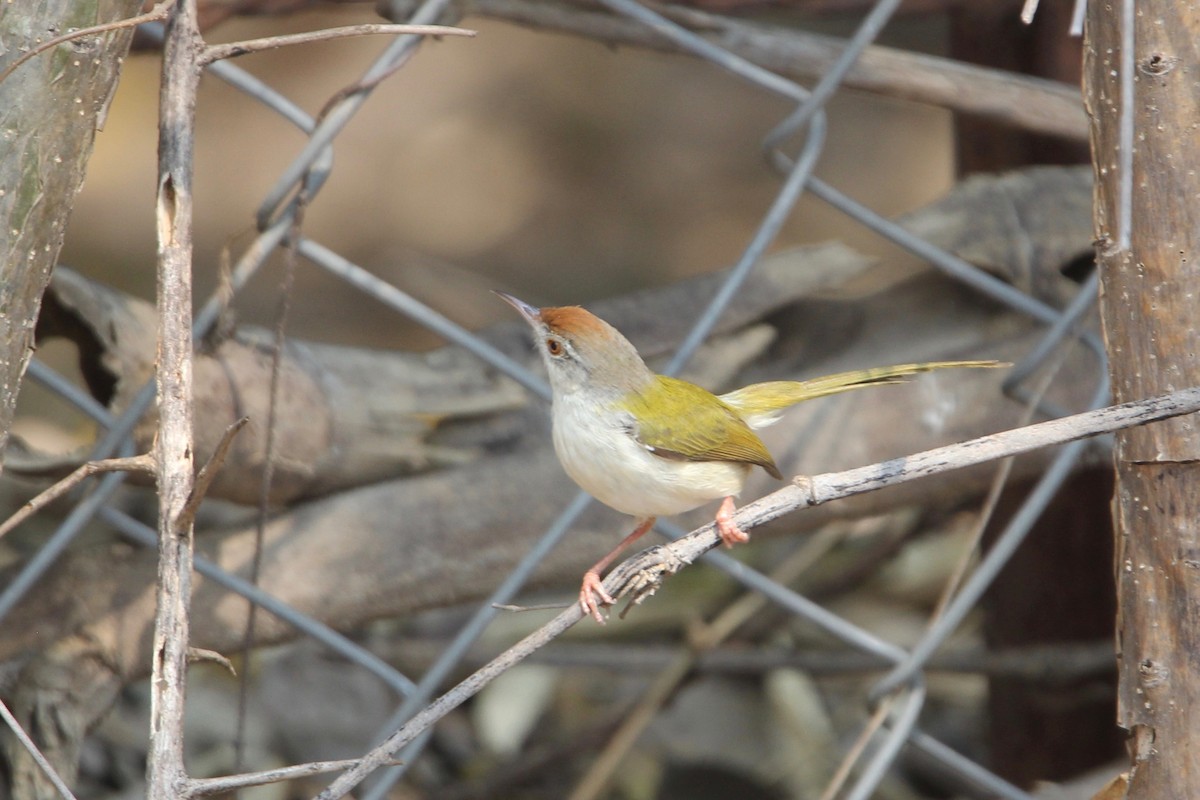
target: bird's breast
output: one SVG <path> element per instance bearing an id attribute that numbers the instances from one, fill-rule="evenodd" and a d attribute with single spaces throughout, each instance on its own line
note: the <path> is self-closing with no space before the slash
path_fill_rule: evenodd
<path id="1" fill-rule="evenodd" d="M 685 512 L 712 500 L 738 494 L 750 471 L 750 465 L 731 462 L 678 460 L 655 455 L 640 444 L 632 433 L 632 417 L 626 412 L 611 408 L 597 408 L 595 404 L 584 404 L 570 395 L 556 398 L 553 410 L 553 438 L 556 452 L 565 470 L 580 487 L 608 506 L 636 517 L 669 516 Z"/>

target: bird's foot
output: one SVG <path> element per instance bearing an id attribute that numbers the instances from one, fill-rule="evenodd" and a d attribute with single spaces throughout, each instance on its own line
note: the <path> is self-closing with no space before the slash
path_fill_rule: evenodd
<path id="1" fill-rule="evenodd" d="M 590 570 L 584 574 L 580 594 L 580 606 L 583 612 L 591 616 L 601 625 L 607 624 L 600 610 L 601 605 L 607 606 L 615 603 L 615 599 L 606 592 L 598 572 L 594 570 Z"/>
<path id="2" fill-rule="evenodd" d="M 715 518 L 715 526 L 722 541 L 727 548 L 732 548 L 734 544 L 748 542 L 750 536 L 739 528 L 732 518 L 736 510 L 732 497 L 726 497 L 717 511 Z"/>

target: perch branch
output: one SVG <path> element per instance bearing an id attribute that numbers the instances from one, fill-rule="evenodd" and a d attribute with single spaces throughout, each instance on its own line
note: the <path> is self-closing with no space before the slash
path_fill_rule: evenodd
<path id="1" fill-rule="evenodd" d="M 796 476 L 793 484 L 741 509 L 734 519 L 743 530 L 760 526 L 788 512 L 1000 458 L 1019 455 L 1041 447 L 1051 446 L 1200 411 L 1200 386 L 1166 395 L 1118 405 L 990 435 L 857 469 L 812 476 Z M 499 675 L 566 631 L 584 616 L 578 605 L 572 605 L 429 705 L 318 795 L 317 800 L 335 800 L 345 795 L 388 758 Z M 653 593 L 662 580 L 720 543 L 714 524 L 709 524 L 674 542 L 641 551 L 615 568 L 604 581 L 605 591 L 620 598 L 632 590 L 635 604 Z"/>

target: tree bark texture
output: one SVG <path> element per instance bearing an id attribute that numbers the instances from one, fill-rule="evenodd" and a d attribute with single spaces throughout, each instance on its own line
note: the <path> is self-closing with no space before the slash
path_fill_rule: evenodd
<path id="1" fill-rule="evenodd" d="M 19 388 L 32 351 L 34 329 L 42 295 L 59 252 L 73 200 L 82 183 L 96 129 L 102 125 L 133 32 L 127 29 L 75 39 L 56 46 L 21 64 L 0 83 L 0 293 L 0 464 L 7 444 Z M 140 0 L 23 0 L 0 8 L 0 71 L 40 43 L 73 29 L 118 20 L 138 13 Z"/>
<path id="2" fill-rule="evenodd" d="M 156 306 L 158 311 L 156 377 L 157 422 L 154 444 L 158 506 L 158 558 L 155 623 L 152 650 L 150 742 L 146 767 L 148 800 L 175 800 L 187 775 L 184 763 L 184 723 L 193 559 L 193 519 L 187 508 L 194 488 L 192 292 L 193 170 L 196 96 L 201 72 L 198 58 L 202 43 L 197 25 L 195 0 L 176 0 L 166 27 L 160 95 L 158 181 L 156 208 L 158 250 Z"/>
<path id="3" fill-rule="evenodd" d="M 131 28 L 73 39 L 39 53 L 11 71 L 0 84 L 0 254 L 0 464 L 5 456 L 19 389 L 33 349 L 35 326 L 43 295 L 59 253 L 73 201 L 83 181 L 96 130 L 102 126 L 132 35 Z M 55 646 L 46 650 L 28 667 L 44 678 L 36 689 L 17 688 L 7 696 L 14 712 L 27 728 L 41 733 L 43 748 L 61 776 L 71 783 L 78 759 L 78 745 L 87 726 L 107 706 L 119 683 L 94 677 L 112 672 L 96 662 L 78 658 L 77 650 Z M 6 69 L 37 45 L 71 30 L 124 19 L 140 11 L 141 0 L 25 0 L 0 6 L 0 70 Z M 0 736 L 9 770 L 8 785 L 17 797 L 59 796 L 7 728 Z"/>
<path id="4" fill-rule="evenodd" d="M 1089 4 L 1085 50 L 1085 97 L 1092 123 L 1094 163 L 1097 177 L 1095 218 L 1098 259 L 1102 277 L 1102 317 L 1116 402 L 1200 383 L 1200 330 L 1196 320 L 1200 295 L 1200 212 L 1197 207 L 1200 109 L 1200 9 L 1190 5 L 1149 0 L 1127 9 L 1124 1 Z M 1200 788 L 1200 536 L 1200 432 L 1193 416 L 1120 432 L 1116 441 L 1116 571 L 1118 586 L 1119 723 L 1129 731 L 1132 763 L 1128 796 L 1151 800 L 1196 797 Z M 1127 10 L 1132 21 L 1132 97 L 1121 90 L 1128 48 L 1122 45 L 1122 13 Z M 1120 130 L 1123 108 L 1133 119 L 1132 151 L 1122 153 Z M 1122 191 L 1131 192 L 1131 215 L 1122 218 Z"/>

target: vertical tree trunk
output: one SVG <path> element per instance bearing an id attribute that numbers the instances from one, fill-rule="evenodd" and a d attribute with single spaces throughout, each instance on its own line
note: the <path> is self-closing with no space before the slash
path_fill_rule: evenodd
<path id="1" fill-rule="evenodd" d="M 1114 1 L 1089 3 L 1085 49 L 1085 96 L 1091 121 L 1097 182 L 1095 216 L 1098 258 L 1102 279 L 1101 307 L 1116 402 L 1200 384 L 1200 202 L 1200 91 L 1200 8 L 1165 0 Z M 1116 451 L 1116 570 L 1118 585 L 1119 723 L 1129 731 L 1132 768 L 1129 796 L 1147 800 L 1170 800 L 1200 796 L 1200 434 L 1196 417 L 1186 417 L 1119 433 Z M 1133 93 L 1129 98 L 1122 93 L 1122 15 L 1128 10 L 1133 20 Z M 1123 106 L 1134 118 L 1131 154 L 1121 153 L 1120 123 Z M 1122 220 L 1121 197 L 1131 187 L 1131 216 Z M 1132 157 L 1132 169 L 1127 173 L 1120 162 Z"/>
<path id="2" fill-rule="evenodd" d="M 203 44 L 198 29 L 196 0 L 177 0 L 169 18 L 164 46 L 159 119 L 159 181 L 156 202 L 158 237 L 157 299 L 158 323 L 158 360 L 156 374 L 158 424 L 154 449 L 157 470 L 159 555 L 155 629 L 152 652 L 150 747 L 147 758 L 147 800 L 175 800 L 187 778 L 184 762 L 184 721 L 193 553 L 193 522 L 187 508 L 195 487 L 193 458 L 192 331 L 193 184 L 196 95 L 200 78 L 198 55 Z"/>
<path id="3" fill-rule="evenodd" d="M 33 333 L 43 294 L 59 252 L 75 196 L 82 183 L 97 128 L 102 124 L 132 37 L 132 28 L 69 40 L 36 55 L 11 71 L 0 83 L 0 259 L 0 464 L 10 431 L 20 385 L 32 353 Z M 96 662 L 57 650 L 36 660 L 43 683 L 31 689 L 27 683 L 13 690 L 13 711 L 66 782 L 73 782 L 84 729 L 81 722 L 96 714 L 78 704 L 81 677 L 95 689 Z M 0 70 L 4 70 L 37 45 L 65 32 L 126 18 L 139 12 L 142 0 L 22 0 L 0 4 Z M 59 794 L 6 726 L 0 732 L 0 751 L 3 762 L 0 796 L 59 798 Z"/>
<path id="4" fill-rule="evenodd" d="M 91 153 L 95 130 L 102 121 L 118 79 L 121 60 L 128 50 L 132 28 L 71 40 L 39 54 L 14 69 L 0 84 L 0 227 L 0 464 L 11 427 L 19 386 L 32 352 L 33 331 L 42 295 L 59 252 L 68 217 Z M 5 69 L 34 46 L 74 28 L 83 28 L 132 16 L 140 10 L 141 0 L 23 0 L 0 7 L 0 70 Z"/>

